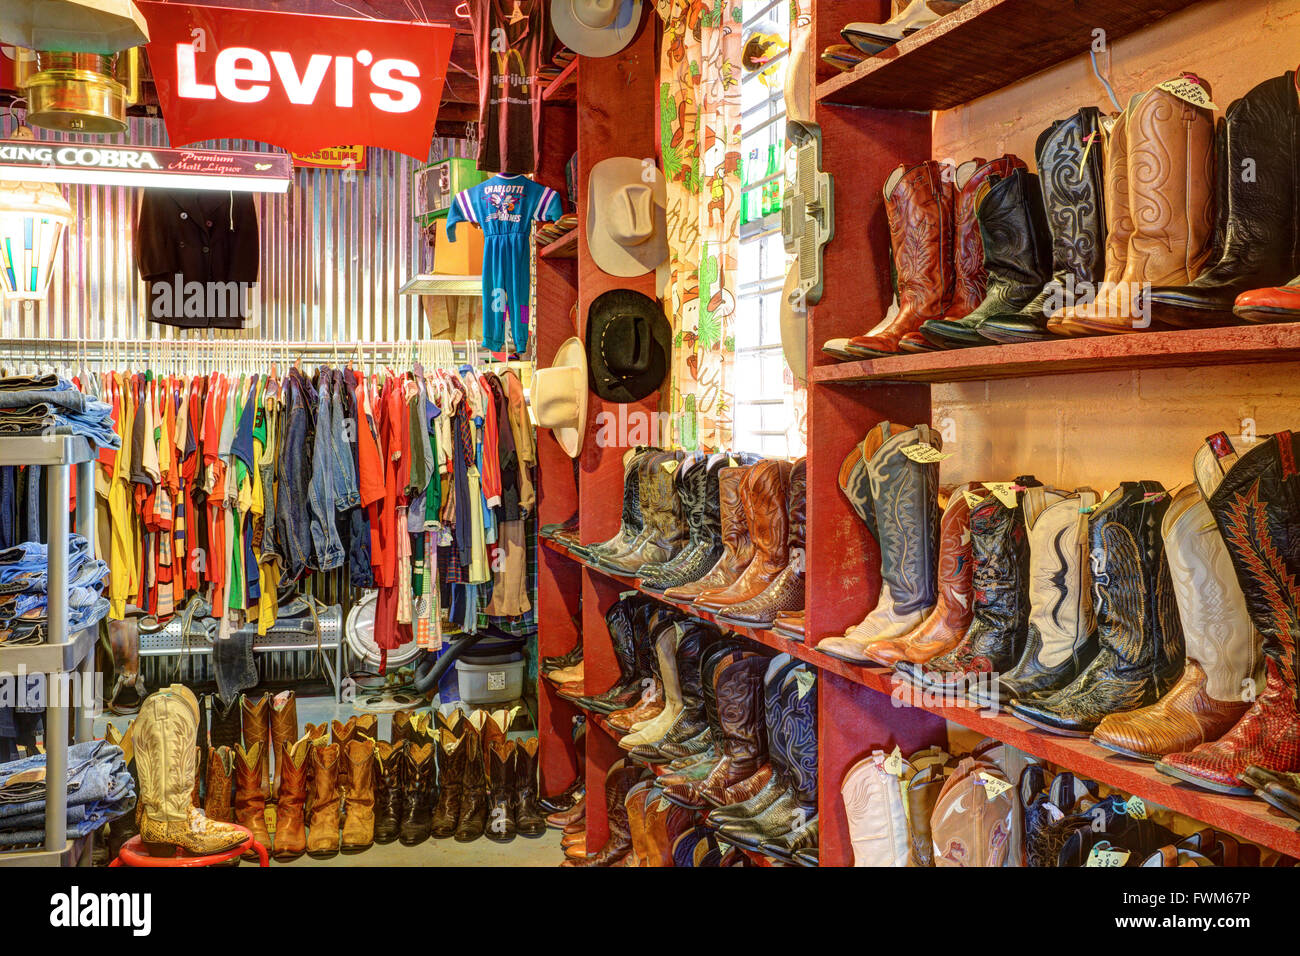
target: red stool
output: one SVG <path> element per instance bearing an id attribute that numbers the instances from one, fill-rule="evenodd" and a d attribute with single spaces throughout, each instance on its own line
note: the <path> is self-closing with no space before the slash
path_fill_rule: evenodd
<path id="1" fill-rule="evenodd" d="M 251 848 L 257 854 L 259 867 L 269 867 L 268 853 L 266 847 L 254 840 L 253 835 L 247 828 L 240 827 L 247 835 L 247 839 L 235 847 L 220 853 L 204 855 L 188 855 L 178 847 L 174 857 L 155 857 L 145 849 L 140 835 L 133 836 L 123 845 L 117 858 L 110 863 L 109 867 L 208 867 L 228 862 L 235 859 Z"/>

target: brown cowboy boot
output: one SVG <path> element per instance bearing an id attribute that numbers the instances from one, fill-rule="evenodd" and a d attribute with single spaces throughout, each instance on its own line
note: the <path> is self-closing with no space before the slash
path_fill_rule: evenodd
<path id="1" fill-rule="evenodd" d="M 299 738 L 295 693 L 291 689 L 275 695 L 271 701 L 269 718 L 270 724 L 271 747 L 275 757 L 274 773 L 270 792 L 273 799 L 277 798 L 281 776 L 280 757 L 284 749 L 293 745 Z"/>
<path id="2" fill-rule="evenodd" d="M 369 738 L 364 740 L 354 740 L 348 745 L 346 757 L 349 764 L 349 788 L 345 801 L 345 816 L 342 832 L 342 848 L 344 852 L 357 852 L 374 844 L 375 813 L 375 741 Z"/>
<path id="3" fill-rule="evenodd" d="M 207 770 L 205 812 L 209 819 L 220 822 L 235 823 L 233 798 L 234 782 L 234 755 L 230 747 L 222 746 L 210 749 Z"/>
<path id="4" fill-rule="evenodd" d="M 728 587 L 706 591 L 696 596 L 694 604 L 707 609 L 718 609 L 738 604 L 756 596 L 777 578 L 788 562 L 788 527 L 787 498 L 792 462 L 768 459 L 754 466 L 754 475 L 746 487 L 746 501 L 747 523 L 755 551 L 754 558 L 737 580 Z"/>
<path id="5" fill-rule="evenodd" d="M 301 855 L 306 850 L 305 802 L 312 745 L 310 738 L 304 737 L 291 744 L 284 745 L 277 763 L 277 770 L 280 774 L 280 787 L 275 808 L 275 820 L 276 824 L 274 854 L 277 860 L 291 859 Z"/>
<path id="6" fill-rule="evenodd" d="M 261 764 L 260 770 L 263 792 L 269 796 L 271 783 L 270 768 L 271 757 L 269 752 L 271 745 L 270 720 L 272 699 L 270 694 L 265 694 L 255 700 L 246 695 L 241 695 L 240 703 L 243 743 L 246 752 L 250 752 L 254 744 L 262 744 L 259 751 Z"/>
<path id="7" fill-rule="evenodd" d="M 252 832 L 255 840 L 268 849 L 272 850 L 272 841 L 267 827 L 265 814 L 267 800 L 266 779 L 261 775 L 266 763 L 262 753 L 263 743 L 259 741 L 252 744 L 247 750 L 240 744 L 234 748 L 234 760 L 236 788 L 235 805 L 235 816 L 238 823 Z M 257 856 L 251 848 L 242 857 L 252 860 Z"/>
<path id="8" fill-rule="evenodd" d="M 309 818 L 309 829 L 306 849 L 309 855 L 315 857 L 327 857 L 335 854 L 339 851 L 340 797 L 338 782 L 340 758 L 340 748 L 338 744 L 318 745 L 311 746 L 312 774 L 312 807 Z"/>

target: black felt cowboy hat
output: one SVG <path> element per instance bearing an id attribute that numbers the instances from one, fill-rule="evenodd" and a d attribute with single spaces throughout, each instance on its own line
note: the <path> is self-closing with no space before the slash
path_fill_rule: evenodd
<path id="1" fill-rule="evenodd" d="M 658 389 L 666 376 L 671 350 L 671 328 L 659 303 L 645 294 L 621 289 L 604 292 L 589 307 L 586 334 L 590 389 L 605 400 L 618 403 L 636 402 Z"/>

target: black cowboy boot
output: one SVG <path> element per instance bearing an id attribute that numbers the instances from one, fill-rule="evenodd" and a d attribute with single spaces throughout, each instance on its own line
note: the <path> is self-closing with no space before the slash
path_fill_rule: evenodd
<path id="1" fill-rule="evenodd" d="M 919 329 L 926 339 L 943 349 L 988 344 L 979 331 L 988 318 L 1019 311 L 1036 297 L 1050 278 L 1051 258 L 1049 230 L 1045 219 L 1038 177 L 1021 169 L 1013 169 L 1009 175 L 994 182 L 979 207 L 978 212 L 987 276 L 987 295 L 975 310 L 959 320 L 932 319 L 923 323 Z"/>
<path id="2" fill-rule="evenodd" d="M 606 613 L 605 618 L 620 676 L 612 686 L 601 694 L 576 698 L 575 702 L 584 709 L 607 714 L 631 705 L 641 696 L 643 689 L 641 682 L 643 676 L 638 665 L 637 648 L 638 622 L 640 615 L 653 606 L 653 602 L 638 595 L 633 595 L 615 602 Z"/>
<path id="3" fill-rule="evenodd" d="M 513 741 L 494 739 L 489 744 L 486 752 L 488 796 L 485 836 L 496 842 L 507 842 L 516 836 L 516 787 L 515 780 L 516 748 Z"/>
<path id="4" fill-rule="evenodd" d="M 1022 510 L 1026 492 L 1042 484 L 1029 475 L 1015 478 L 1015 485 L 1025 490 L 1016 492 L 1016 507 L 1008 507 L 992 494 L 972 508 L 970 524 L 974 562 L 972 622 L 959 645 L 923 664 L 903 660 L 894 666 L 896 672 L 916 685 L 943 695 L 965 694 L 972 684 L 1009 669 L 1022 655 L 1027 633 L 1029 606 L 1029 544 Z"/>
<path id="5" fill-rule="evenodd" d="M 1051 696 L 1034 701 L 1013 701 L 1012 710 L 1018 717 L 1047 731 L 1069 736 L 1089 736 L 1104 716 L 1153 704 L 1176 683 L 1184 665 L 1184 642 L 1161 532 L 1161 523 L 1171 498 L 1158 481 L 1124 482 L 1089 517 L 1090 560 L 1099 653 L 1072 683 Z"/>
<path id="6" fill-rule="evenodd" d="M 1221 254 L 1185 287 L 1154 287 L 1148 293 L 1153 321 L 1182 326 L 1204 326 L 1235 323 L 1233 311 L 1235 298 L 1243 292 L 1287 283 L 1300 272 L 1300 112 L 1293 71 L 1256 86 L 1226 109 L 1215 159 L 1220 195 L 1226 194 L 1227 202 L 1217 212 L 1216 240 L 1221 236 Z M 1254 172 L 1249 179 L 1243 173 L 1247 168 Z"/>
<path id="7" fill-rule="evenodd" d="M 487 823 L 487 783 L 480 735 L 475 730 L 469 729 L 463 738 L 465 751 L 460 798 L 459 818 L 453 837 L 458 842 L 468 842 L 483 836 Z"/>
<path id="8" fill-rule="evenodd" d="M 977 330 L 985 340 L 1008 343 L 1052 338 L 1047 329 L 1048 318 L 1065 304 L 1090 303 L 1103 274 L 1106 231 L 1103 197 L 1104 155 L 1100 125 L 1101 113 L 1096 107 L 1084 107 L 1070 117 L 1055 122 L 1040 134 L 1036 145 L 1037 169 L 1051 242 L 1052 276 L 1046 286 L 1018 311 L 992 314 Z"/>
<path id="9" fill-rule="evenodd" d="M 710 463 L 720 456 L 710 456 L 698 452 L 686 454 L 673 476 L 673 485 L 687 529 L 686 543 L 677 553 L 663 561 L 644 564 L 636 571 L 641 579 L 654 579 L 675 569 L 679 563 L 690 559 L 703 543 L 701 532 L 701 520 L 709 467 Z"/>
<path id="10" fill-rule="evenodd" d="M 377 766 L 374 837 L 376 843 L 387 844 L 397 839 L 405 812 L 404 795 L 404 771 L 405 763 L 402 758 L 407 745 L 405 741 L 395 744 L 380 741 L 376 743 L 375 758 Z"/>
<path id="11" fill-rule="evenodd" d="M 643 524 L 639 501 L 639 482 L 635 479 L 642 458 L 652 450 L 641 447 L 631 450 L 625 463 L 623 501 L 620 526 L 617 534 L 607 541 L 585 545 L 569 545 L 570 549 L 588 560 L 594 560 L 599 553 L 625 550 L 643 530 Z"/>
<path id="12" fill-rule="evenodd" d="M 400 773 L 402 785 L 402 814 L 399 827 L 399 840 L 404 845 L 411 846 L 421 843 L 429 837 L 434 799 L 434 783 L 436 767 L 433 744 L 404 747 L 400 758 L 403 767 Z"/>

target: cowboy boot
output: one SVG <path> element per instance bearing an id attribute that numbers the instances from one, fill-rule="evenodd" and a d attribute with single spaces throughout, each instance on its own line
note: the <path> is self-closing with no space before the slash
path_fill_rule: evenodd
<path id="1" fill-rule="evenodd" d="M 903 773 L 905 769 L 911 769 L 906 760 L 902 760 L 897 774 L 886 769 L 887 754 L 878 749 L 850 767 L 843 778 L 840 790 L 855 867 L 879 866 L 884 867 L 904 867 L 909 860 L 911 842 L 906 814 Z"/>
<path id="2" fill-rule="evenodd" d="M 203 812 L 192 805 L 191 794 L 195 772 L 195 741 L 198 719 L 198 703 L 191 691 L 183 685 L 174 684 L 151 695 L 142 705 L 132 729 L 136 767 L 140 784 L 138 814 L 139 835 L 148 853 L 155 856 L 173 856 L 177 846 L 195 855 L 215 854 L 238 846 L 247 840 L 247 833 L 237 826 L 208 820 Z"/>
<path id="3" fill-rule="evenodd" d="M 1040 134 L 1036 147 L 1037 167 L 1051 243 L 1051 278 L 1037 295 L 1017 311 L 991 314 L 977 329 L 984 340 L 1006 343 L 1040 340 L 1051 336 L 1047 329 L 1048 317 L 1060 307 L 1063 296 L 1083 304 L 1091 301 L 1103 276 L 1106 228 L 1103 198 L 1104 160 L 1101 145 L 1101 113 L 1096 107 L 1084 107 L 1066 119 L 1055 122 Z"/>
<path id="4" fill-rule="evenodd" d="M 123 752 L 123 762 L 134 781 L 137 798 L 141 792 L 134 751 L 134 721 L 130 721 L 124 731 L 120 731 L 112 724 L 106 725 L 104 739 L 111 745 L 118 746 Z M 109 824 L 105 865 L 118 857 L 122 846 L 132 837 L 138 834 L 137 818 L 139 813 L 128 812 L 112 820 Z M 228 820 L 219 822 L 232 822 Z"/>
<path id="5" fill-rule="evenodd" d="M 933 610 L 917 628 L 899 637 L 878 640 L 866 645 L 865 654 L 873 662 L 891 666 L 905 659 L 923 663 L 951 649 L 962 639 L 970 624 L 973 608 L 972 579 L 973 567 L 970 525 L 970 498 L 983 498 L 987 493 L 979 483 L 961 485 L 952 492 L 945 507 L 940 524 L 937 575 L 937 602 Z"/>
<path id="6" fill-rule="evenodd" d="M 375 774 L 375 753 L 376 743 L 373 738 L 353 740 L 348 746 L 346 756 L 349 766 L 349 788 L 344 805 L 344 819 L 342 828 L 341 847 L 344 852 L 356 852 L 369 847 L 375 842 L 375 807 L 376 797 Z"/>
<path id="7" fill-rule="evenodd" d="M 459 737 L 463 732 L 463 723 L 467 717 L 459 701 L 440 705 L 432 711 L 432 728 L 427 741 L 423 740 L 417 742 L 436 743 L 444 728 L 454 736 Z"/>
<path id="8" fill-rule="evenodd" d="M 610 551 L 624 551 L 639 535 L 643 529 L 639 498 L 639 483 L 636 479 L 640 459 L 650 451 L 644 448 L 634 448 L 626 453 L 624 465 L 624 487 L 620 527 L 617 534 L 609 540 L 588 545 L 574 544 L 568 547 L 586 560 L 595 560 L 600 553 Z"/>
<path id="9" fill-rule="evenodd" d="M 227 823 L 235 823 L 235 816 L 233 798 L 235 780 L 233 751 L 228 747 L 223 746 L 210 749 L 207 768 L 205 814 L 210 820 Z"/>
<path id="10" fill-rule="evenodd" d="M 1017 312 L 1035 298 L 1050 277 L 1050 239 L 1038 177 L 1022 169 L 1012 169 L 1005 177 L 990 177 L 990 185 L 979 204 L 978 212 L 987 278 L 985 298 L 976 309 L 959 319 L 930 319 L 920 325 L 920 333 L 931 342 L 943 349 L 988 344 L 979 332 L 986 321 L 994 315 Z"/>
<path id="11" fill-rule="evenodd" d="M 625 554 L 600 558 L 600 567 L 617 574 L 640 574 L 641 567 L 659 567 L 678 553 L 687 543 L 687 528 L 678 489 L 683 452 L 667 453 L 659 466 L 650 470 L 642 490 L 642 512 L 646 531 L 637 547 Z"/>
<path id="12" fill-rule="evenodd" d="M 728 587 L 737 580 L 754 557 L 754 549 L 747 522 L 744 487 L 753 474 L 753 465 L 721 468 L 718 478 L 718 504 L 720 536 L 722 544 L 722 553 L 715 564 L 697 580 L 666 589 L 663 593 L 667 600 L 690 603 L 701 592 Z"/>
<path id="13" fill-rule="evenodd" d="M 1029 549 L 1023 509 L 1026 491 L 1041 485 L 1031 475 L 1015 478 L 1015 507 L 1008 507 L 995 495 L 972 505 L 970 516 L 974 568 L 972 576 L 973 608 L 971 625 L 955 646 L 921 664 L 908 660 L 895 664 L 895 672 L 913 685 L 943 696 L 965 694 L 972 682 L 977 684 L 988 676 L 1010 669 L 1022 654 L 1027 632 L 1029 605 Z"/>
<path id="14" fill-rule="evenodd" d="M 960 9 L 965 0 L 893 0 L 891 7 L 892 16 L 885 23 L 852 23 L 841 30 L 842 37 L 858 50 L 870 56 L 877 54 L 945 16 Z"/>
<path id="15" fill-rule="evenodd" d="M 605 786 L 608 837 L 604 846 L 594 854 L 579 860 L 572 859 L 566 860 L 563 866 L 588 867 L 605 867 L 619 865 L 632 849 L 630 828 L 626 804 L 627 794 L 642 775 L 642 769 L 634 765 L 628 765 L 622 760 L 617 760 L 610 768 L 606 775 Z"/>
<path id="16" fill-rule="evenodd" d="M 1012 168 L 1025 165 L 1013 155 L 1007 154 L 991 163 L 982 158 L 976 158 L 960 164 L 955 171 L 955 187 L 954 258 L 955 278 L 953 299 L 945 314 L 950 318 L 959 319 L 975 310 L 986 296 L 988 276 L 984 266 L 984 252 L 977 214 L 978 198 L 981 194 L 981 187 L 991 176 L 1004 177 Z M 922 343 L 928 344 L 919 333 L 910 333 L 908 339 L 920 338 Z"/>
<path id="17" fill-rule="evenodd" d="M 639 636 L 636 646 L 638 682 L 641 688 L 640 696 L 627 707 L 610 712 L 607 718 L 608 725 L 615 730 L 624 733 L 630 732 L 635 725 L 654 719 L 665 707 L 663 680 L 659 672 L 656 641 L 660 628 L 678 619 L 677 612 L 652 603 L 647 603 L 638 609 L 633 631 Z"/>
<path id="18" fill-rule="evenodd" d="M 311 782 L 312 796 L 306 850 L 309 856 L 320 858 L 335 855 L 339 849 L 340 807 L 340 792 L 338 782 L 341 753 L 339 744 L 318 744 L 310 746 L 312 767 Z"/>
<path id="19" fill-rule="evenodd" d="M 435 773 L 437 769 L 433 745 L 429 744 L 412 745 L 408 743 L 399 754 L 400 769 L 395 773 L 401 784 L 401 805 L 402 811 L 398 828 L 398 837 L 403 846 L 413 846 L 426 841 L 432 831 L 436 836 L 434 805 Z M 457 788 L 459 784 L 448 779 L 441 782 L 440 805 L 447 790 Z"/>
<path id="20" fill-rule="evenodd" d="M 370 713 L 365 713 L 356 716 L 356 737 L 378 740 L 378 718 L 376 714 Z M 416 714 L 417 725 L 421 719 L 427 719 L 428 714 Z"/>
<path id="21" fill-rule="evenodd" d="M 768 755 L 762 681 L 768 662 L 767 658 L 756 655 L 734 664 L 719 673 L 716 684 L 719 719 L 721 728 L 720 757 L 703 779 L 681 787 L 667 786 L 662 777 L 660 782 L 668 799 L 683 806 L 697 808 L 740 802 L 756 794 L 772 775 Z"/>
<path id="22" fill-rule="evenodd" d="M 637 505 L 640 524 L 640 530 L 630 541 L 626 541 L 618 547 L 590 551 L 588 560 L 599 567 L 604 567 L 607 561 L 620 559 L 640 552 L 655 536 L 657 532 L 651 521 L 657 503 L 649 498 L 653 493 L 657 494 L 660 486 L 656 470 L 670 476 L 674 466 L 669 462 L 678 461 L 678 454 L 660 449 L 650 449 L 643 455 L 637 457 L 634 470 L 626 476 L 625 480 L 634 482 L 637 486 Z"/>
<path id="23" fill-rule="evenodd" d="M 535 736 L 516 742 L 514 784 L 515 789 L 514 798 L 516 829 L 519 835 L 532 838 L 542 836 L 546 829 L 546 822 L 541 808 L 538 803 L 538 769 L 540 750 L 540 739 Z"/>
<path id="24" fill-rule="evenodd" d="M 1245 321 L 1259 323 L 1286 323 L 1300 320 L 1300 277 L 1296 277 L 1285 285 L 1251 290 L 1240 294 L 1235 301 L 1233 312 L 1236 317 Z"/>
<path id="25" fill-rule="evenodd" d="M 865 334 L 851 338 L 844 348 L 859 358 L 898 354 L 901 337 L 918 330 L 925 321 L 942 318 L 951 306 L 955 287 L 954 253 L 954 210 L 955 190 L 941 163 L 926 161 L 909 168 L 901 165 L 893 171 L 884 184 L 885 205 L 890 231 L 893 262 L 896 268 L 900 307 L 897 313 Z"/>
<path id="26" fill-rule="evenodd" d="M 1192 484 L 1177 492 L 1163 521 L 1162 531 L 1186 646 L 1186 664 L 1180 681 L 1154 705 L 1125 713 L 1107 715 L 1090 738 L 1096 745 L 1129 756 L 1153 761 L 1171 753 L 1181 753 L 1221 737 L 1233 727 L 1249 707 L 1243 692 L 1262 683 L 1262 656 L 1229 555 L 1199 488 Z"/>
<path id="27" fill-rule="evenodd" d="M 653 783 L 649 780 L 640 780 L 630 788 L 624 801 L 625 808 L 628 818 L 629 837 L 632 849 L 620 865 L 630 867 L 646 867 L 651 852 L 647 832 L 647 805 L 652 791 Z"/>
<path id="28" fill-rule="evenodd" d="M 1119 333 L 1141 331 L 1150 327 L 1154 314 L 1143 314 L 1150 304 L 1143 291 L 1148 288 L 1187 286 L 1199 274 L 1209 256 L 1214 228 L 1214 125 L 1211 113 L 1157 88 L 1134 96 L 1127 111 L 1127 127 L 1129 211 L 1134 228 L 1129 239 L 1124 272 L 1117 285 L 1096 297 L 1092 303 L 1071 313 L 1070 323 L 1093 332 Z"/>
<path id="29" fill-rule="evenodd" d="M 489 752 L 494 742 L 505 743 L 508 739 L 508 732 L 521 708 L 517 706 L 508 710 L 502 709 L 486 712 L 486 717 L 482 726 L 482 745 L 484 753 L 485 767 L 485 773 L 489 768 Z"/>
<path id="30" fill-rule="evenodd" d="M 1149 292 L 1153 318 L 1171 325 L 1192 326 L 1231 324 L 1236 316 L 1250 318 L 1248 298 L 1246 315 L 1233 308 L 1240 294 L 1286 282 L 1300 272 L 1300 161 L 1293 146 L 1300 137 L 1300 105 L 1297 101 L 1296 73 L 1290 71 L 1256 86 L 1229 106 L 1222 121 L 1225 147 L 1217 157 L 1217 175 L 1226 193 L 1226 209 L 1219 209 L 1223 239 L 1220 256 L 1186 284 L 1154 287 Z M 1241 171 L 1249 166 L 1255 174 L 1248 180 Z"/>
<path id="31" fill-rule="evenodd" d="M 725 642 L 714 656 L 706 657 L 702 666 L 702 679 L 708 728 L 696 737 L 674 748 L 669 748 L 666 742 L 660 744 L 663 753 L 672 755 L 666 766 L 656 769 L 660 788 L 676 787 L 685 792 L 691 783 L 703 780 L 722 756 L 723 731 L 719 707 L 718 684 L 723 674 L 734 664 L 756 655 Z"/>
<path id="32" fill-rule="evenodd" d="M 668 759 L 659 748 L 660 744 L 685 741 L 703 732 L 707 728 L 701 682 L 701 640 L 713 631 L 704 624 L 692 621 L 685 621 L 678 625 L 673 668 L 676 684 L 677 712 L 671 723 L 645 729 L 639 734 L 643 739 L 629 746 L 627 737 L 619 745 L 629 750 L 629 758 L 642 763 L 661 763 Z"/>
<path id="33" fill-rule="evenodd" d="M 681 561 L 690 559 L 701 543 L 700 532 L 700 521 L 708 469 L 712 457 L 701 452 L 685 453 L 673 476 L 674 493 L 679 503 L 687 537 L 679 551 L 662 561 L 645 563 L 637 571 L 638 577 L 644 580 L 653 580 L 666 572 L 670 573 Z"/>
<path id="34" fill-rule="evenodd" d="M 604 616 L 615 658 L 619 668 L 619 678 L 610 688 L 600 695 L 576 697 L 576 702 L 585 709 L 607 714 L 631 705 L 640 698 L 643 689 L 638 675 L 634 625 L 635 615 L 638 608 L 645 606 L 646 601 L 637 594 L 614 602 Z"/>
<path id="35" fill-rule="evenodd" d="M 464 735 L 465 760 L 461 782 L 459 817 L 453 837 L 458 842 L 468 842 L 483 836 L 487 823 L 487 789 L 480 735 L 471 729 Z"/>
<path id="36" fill-rule="evenodd" d="M 754 598 L 730 606 L 717 616 L 719 621 L 754 628 L 769 628 L 779 613 L 803 610 L 805 600 L 804 585 L 805 551 L 806 459 L 800 458 L 792 466 L 787 493 L 787 515 L 788 521 L 787 564 L 772 582 Z"/>
<path id="37" fill-rule="evenodd" d="M 728 587 L 701 592 L 694 599 L 695 605 L 710 610 L 716 610 L 738 604 L 761 593 L 780 573 L 788 562 L 788 515 L 786 510 L 789 479 L 792 468 L 791 462 L 769 459 L 754 466 L 754 478 L 748 483 L 746 500 L 747 522 L 755 552 L 754 557 L 739 578 Z"/>
<path id="38" fill-rule="evenodd" d="M 664 687 L 664 708 L 652 718 L 632 725 L 629 733 L 617 743 L 627 751 L 641 744 L 651 744 L 665 735 L 683 711 L 681 684 L 677 664 L 677 644 L 685 632 L 680 621 L 666 620 L 653 635 L 658 671 Z"/>
<path id="39" fill-rule="evenodd" d="M 743 533 L 743 514 L 724 518 L 728 499 L 733 507 L 739 507 L 738 487 L 744 473 L 742 468 L 761 460 L 758 456 L 744 453 L 719 453 L 708 460 L 698 498 L 687 510 L 688 518 L 696 522 L 699 545 L 695 550 L 675 561 L 671 570 L 656 573 L 653 578 L 643 577 L 640 585 L 643 589 L 660 593 L 692 588 L 698 584 L 700 590 L 731 583 L 721 576 L 732 565 L 726 559 L 729 540 L 727 522 L 731 525 L 730 533 L 734 538 L 737 528 Z M 702 582 L 716 569 L 720 571 L 718 578 L 706 584 Z M 724 491 L 724 475 L 729 473 L 727 487 Z M 734 568 L 736 578 L 743 568 Z"/>
<path id="40" fill-rule="evenodd" d="M 267 784 L 261 772 L 267 761 L 262 753 L 263 743 L 259 740 L 246 749 L 238 744 L 234 749 L 235 791 L 235 818 L 238 824 L 252 831 L 255 840 L 270 850 L 274 848 L 266 823 Z M 246 860 L 255 858 L 256 853 L 251 848 L 243 855 Z"/>
<path id="41" fill-rule="evenodd" d="M 980 686 L 970 697 L 987 709 L 1008 704 L 1014 699 L 1029 700 L 1054 693 L 1071 683 L 1096 655 L 1098 647 L 1088 583 L 1088 561 L 1084 552 L 1087 541 L 1087 517 L 1099 500 L 1093 489 L 1081 488 L 1069 495 L 1059 497 L 1042 507 L 1025 507 L 1030 552 L 1029 615 L 1026 646 L 1016 665 L 996 682 L 996 687 Z M 1032 489 L 1026 496 L 1047 495 L 1045 489 Z"/>
<path id="42" fill-rule="evenodd" d="M 805 639 L 806 614 L 804 610 L 798 611 L 782 612 L 777 615 L 772 624 L 772 629 L 788 639 L 803 643 Z"/>
<path id="43" fill-rule="evenodd" d="M 280 786 L 275 807 L 275 823 L 274 854 L 277 859 L 291 859 L 299 856 L 306 850 L 305 803 L 312 746 L 310 738 L 304 737 L 291 744 L 283 745 L 276 767 L 280 774 Z"/>
<path id="44" fill-rule="evenodd" d="M 1088 736 L 1107 714 L 1133 710 L 1153 703 L 1173 686 L 1182 672 L 1184 657 L 1183 637 L 1159 525 L 1169 507 L 1169 496 L 1158 482 L 1123 482 L 1089 517 L 1089 544 L 1096 624 L 1099 647 L 1097 655 L 1072 683 L 1050 696 L 1033 701 L 1013 701 L 1014 715 L 1047 731 L 1068 736 Z"/>
<path id="45" fill-rule="evenodd" d="M 269 716 L 271 745 L 275 756 L 275 765 L 271 793 L 272 797 L 277 796 L 281 774 L 279 763 L 281 754 L 285 748 L 295 743 L 299 738 L 295 693 L 291 689 L 275 695 L 271 700 Z"/>
<path id="46" fill-rule="evenodd" d="M 952 769 L 948 764 L 937 763 L 920 769 L 908 780 L 904 796 L 908 813 L 910 840 L 908 867 L 934 867 L 933 842 L 930 823 L 935 805 Z"/>
<path id="47" fill-rule="evenodd" d="M 1126 269 L 1129 246 L 1135 228 L 1131 212 L 1129 188 L 1128 121 L 1130 112 L 1126 109 L 1113 119 L 1103 118 L 1100 123 L 1101 147 L 1104 170 L 1103 200 L 1105 221 L 1104 267 L 1102 280 L 1089 302 L 1067 305 L 1053 312 L 1047 322 L 1048 333 L 1064 336 L 1085 336 L 1093 334 L 1091 330 L 1075 323 L 1074 316 L 1086 317 L 1095 314 L 1105 315 L 1120 308 L 1129 308 L 1132 304 L 1128 291 L 1119 288 Z"/>
<path id="48" fill-rule="evenodd" d="M 259 755 L 261 765 L 262 788 L 264 795 L 269 795 L 271 778 L 270 771 L 271 756 L 268 750 L 271 746 L 270 723 L 272 696 L 267 693 L 254 700 L 245 695 L 241 695 L 240 703 L 242 726 L 243 745 L 246 751 L 251 751 L 254 744 L 261 744 Z"/>
<path id="49" fill-rule="evenodd" d="M 332 742 L 339 747 L 339 758 L 337 764 L 337 785 L 341 796 L 347 794 L 349 767 L 346 755 L 348 746 L 357 734 L 357 716 L 351 716 L 345 724 L 337 720 L 332 720 L 331 733 Z"/>
<path id="50" fill-rule="evenodd" d="M 730 817 L 719 827 L 727 839 L 747 848 L 755 850 L 764 845 L 779 847 L 792 832 L 803 830 L 817 815 L 817 745 L 816 718 L 817 700 L 815 671 L 806 665 L 800 665 L 781 677 L 783 687 L 776 706 L 777 734 L 769 717 L 769 740 L 774 780 L 779 772 L 785 783 L 770 802 L 750 802 L 755 812 L 738 817 Z"/>
<path id="51" fill-rule="evenodd" d="M 376 787 L 374 838 L 378 844 L 388 844 L 397 840 L 402 819 L 405 815 L 404 796 L 404 751 L 409 744 L 405 740 L 397 744 L 377 742 L 375 749 L 376 771 L 375 775 Z"/>
<path id="52" fill-rule="evenodd" d="M 513 839 L 517 833 L 515 798 L 516 794 L 515 770 L 516 766 L 516 748 L 513 742 L 503 739 L 493 739 L 488 742 L 485 757 L 487 761 L 486 776 L 488 790 L 486 836 L 495 842 L 507 842 Z"/>
<path id="53" fill-rule="evenodd" d="M 1171 754 L 1155 764 L 1158 770 L 1204 788 L 1223 793 L 1250 793 L 1255 789 L 1240 778 L 1249 766 L 1282 774 L 1300 772 L 1300 714 L 1297 710 L 1297 684 L 1300 677 L 1300 660 L 1295 639 L 1300 629 L 1300 527 L 1300 478 L 1296 471 L 1294 432 L 1283 431 L 1263 439 L 1238 457 L 1225 434 L 1219 433 L 1207 440 L 1208 450 L 1198 454 L 1194 472 L 1230 555 L 1253 624 L 1263 639 L 1266 671 L 1265 689 L 1235 726 L 1217 741 L 1204 743 L 1184 753 Z"/>
<path id="54" fill-rule="evenodd" d="M 902 636 L 920 625 L 937 603 L 936 557 L 939 543 L 938 486 L 938 461 L 924 464 L 904 455 L 904 449 L 920 444 L 940 449 L 942 438 L 925 424 L 906 431 L 884 421 L 873 428 L 843 462 L 839 476 L 840 487 L 879 545 L 881 556 L 881 587 L 876 606 L 864 619 L 841 636 L 824 639 L 815 646 L 820 652 L 857 663 L 867 662 L 866 649 L 873 641 Z"/>
<path id="55" fill-rule="evenodd" d="M 412 718 L 416 712 L 409 710 L 399 710 L 392 715 L 390 738 L 391 745 L 395 747 L 406 742 L 416 744 L 424 742 L 416 729 L 412 727 Z"/>

